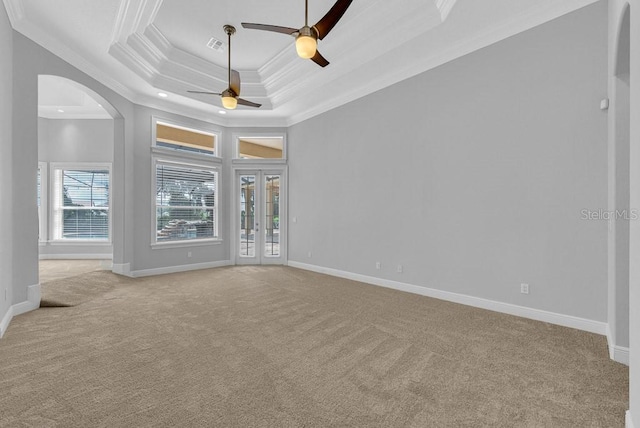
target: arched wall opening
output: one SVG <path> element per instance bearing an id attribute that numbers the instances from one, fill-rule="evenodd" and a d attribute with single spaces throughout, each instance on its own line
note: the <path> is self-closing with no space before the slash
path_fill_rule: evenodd
<path id="1" fill-rule="evenodd" d="M 122 116 L 112 104 L 95 91 L 73 80 L 60 76 L 40 74 L 38 78 L 38 145 L 39 259 L 85 259 L 112 260 L 117 248 L 121 248 L 122 223 L 117 214 L 124 199 L 120 196 L 117 173 L 121 160 L 116 157 L 116 147 L 124 142 L 124 129 Z M 54 268 L 51 273 L 55 276 L 55 264 L 47 263 Z"/>

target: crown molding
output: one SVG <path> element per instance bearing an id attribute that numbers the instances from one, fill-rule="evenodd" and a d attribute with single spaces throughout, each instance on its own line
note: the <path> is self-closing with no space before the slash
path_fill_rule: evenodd
<path id="1" fill-rule="evenodd" d="M 317 91 L 308 94 L 309 99 L 314 101 L 308 103 L 309 108 L 294 112 L 288 116 L 288 127 L 301 122 L 382 89 L 449 62 L 473 52 L 530 29 L 594 3 L 601 0 L 567 0 L 561 3 L 543 5 L 522 13 L 510 20 L 493 27 L 489 30 L 469 37 L 446 49 L 442 49 L 427 56 L 415 58 L 410 62 L 403 62 L 399 59 L 418 51 L 420 41 L 415 39 L 385 56 L 378 57 L 375 61 L 366 65 L 381 71 L 375 76 L 368 76 L 364 85 L 359 85 L 349 90 L 345 90 L 330 99 L 326 98 L 326 91 Z M 397 66 L 391 69 L 382 66 L 388 62 L 394 62 Z M 366 70 L 353 70 L 354 75 L 362 75 Z"/>
<path id="2" fill-rule="evenodd" d="M 38 117 L 50 120 L 112 120 L 113 118 L 107 113 L 102 114 L 96 113 L 66 113 L 62 115 L 47 111 L 43 109 L 39 108 L 38 111 Z"/>
<path id="3" fill-rule="evenodd" d="M 148 82 L 156 75 L 156 70 L 151 67 L 132 50 L 128 44 L 116 43 L 110 46 L 108 53 L 126 67 Z"/>
<path id="4" fill-rule="evenodd" d="M 106 72 L 67 45 L 52 37 L 48 34 L 44 33 L 42 29 L 31 23 L 26 17 L 18 22 L 13 28 L 15 30 L 65 61 L 84 73 L 103 84 L 112 90 L 130 101 L 135 98 L 136 92 L 132 90 L 117 80 L 113 78 Z"/>
<path id="5" fill-rule="evenodd" d="M 135 32 L 125 37 L 121 34 L 122 41 L 114 42 L 108 52 L 126 67 L 132 70 L 155 88 L 166 90 L 180 94 L 186 94 L 187 89 L 200 90 L 223 90 L 227 87 L 228 69 L 212 63 L 175 47 L 154 24 L 150 24 L 140 32 Z M 254 71 L 241 71 L 242 97 L 260 98 L 264 109 L 271 109 L 271 102 L 266 97 L 266 91 L 261 81 L 260 75 Z M 201 97 L 194 95 L 184 95 L 197 100 L 202 101 Z M 129 18 L 119 16 L 119 20 L 134 21 Z"/>
<path id="6" fill-rule="evenodd" d="M 370 62 L 392 50 L 400 47 L 408 41 L 442 24 L 441 15 L 434 2 L 424 2 L 424 0 L 407 0 L 402 9 L 395 7 L 392 3 L 379 1 L 377 5 L 372 5 L 350 20 L 348 26 L 340 27 L 339 39 L 328 38 L 319 43 L 319 48 L 327 59 L 338 58 L 328 67 L 322 70 L 310 61 L 299 61 L 291 48 L 282 52 L 260 70 L 263 75 L 263 81 L 274 106 L 281 106 L 295 101 L 321 86 L 326 87 L 343 80 L 362 64 Z M 360 85 L 362 79 L 351 75 L 352 80 Z M 360 35 L 364 32 L 369 35 L 363 42 Z M 375 26 L 376 32 L 370 31 Z"/>
<path id="7" fill-rule="evenodd" d="M 122 42 L 128 38 L 131 34 L 141 32 L 153 22 L 164 0 L 121 0 L 120 6 L 114 26 L 111 44 Z"/>
<path id="8" fill-rule="evenodd" d="M 23 20 L 25 16 L 25 13 L 22 1 L 20 0 L 3 0 L 3 2 L 12 26 L 15 30 L 17 23 Z"/>
<path id="9" fill-rule="evenodd" d="M 449 14 L 451 11 L 457 0 L 436 0 L 436 6 L 440 12 L 441 19 L 443 22 L 447 19 Z"/>
<path id="10" fill-rule="evenodd" d="M 320 43 L 321 52 L 333 63 L 324 70 L 311 62 L 298 59 L 292 46 L 287 47 L 256 71 L 242 70 L 242 97 L 264 103 L 265 107 L 259 111 L 240 110 L 219 118 L 212 103 L 201 98 L 189 97 L 202 103 L 202 107 L 182 104 L 178 101 L 152 99 L 150 95 L 142 95 L 132 79 L 118 81 L 94 57 L 73 50 L 72 46 L 54 38 L 29 20 L 28 11 L 20 0 L 3 0 L 13 28 L 133 103 L 225 126 L 290 126 L 514 35 L 558 17 L 594 3 L 600 0 L 565 0 L 561 2 L 550 0 L 535 2 L 535 6 L 504 22 L 498 22 L 489 29 L 469 35 L 466 39 L 432 52 L 420 51 L 419 37 L 446 19 L 454 6 L 456 0 L 407 0 L 410 13 L 405 18 L 389 14 L 389 2 L 378 0 L 367 3 L 351 20 L 357 24 L 336 27 L 336 37 L 328 37 Z M 118 61 L 150 85 L 183 96 L 187 89 L 216 90 L 226 85 L 226 69 L 173 47 L 153 23 L 163 0 L 121 0 L 109 53 Z M 370 55 L 355 42 L 357 34 L 363 32 L 368 35 L 367 42 L 378 49 Z M 373 32 L 366 23 L 381 16 L 385 17 L 377 23 Z M 425 9 L 429 17 L 425 23 Z"/>
<path id="11" fill-rule="evenodd" d="M 158 27 L 153 24 L 149 24 L 144 30 L 143 32 L 152 47 L 163 53 L 165 57 L 172 51 L 173 47 L 170 42 L 159 29 Z"/>

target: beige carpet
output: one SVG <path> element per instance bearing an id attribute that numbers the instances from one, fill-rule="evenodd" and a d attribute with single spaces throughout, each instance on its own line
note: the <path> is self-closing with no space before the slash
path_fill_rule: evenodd
<path id="1" fill-rule="evenodd" d="M 67 278 L 69 290 L 48 298 L 75 303 L 71 307 L 45 308 L 16 317 L 0 343 L 0 426 L 5 427 L 390 427 L 623 427 L 628 398 L 628 368 L 608 359 L 605 339 L 601 336 L 285 267 L 233 267 L 130 280 L 105 272 Z M 99 284 L 95 293 L 79 290 Z"/>
<path id="2" fill-rule="evenodd" d="M 111 260 L 68 260 L 51 259 L 47 260 L 39 260 L 39 282 L 42 284 L 55 280 L 94 271 L 107 270 L 111 270 L 112 263 Z"/>

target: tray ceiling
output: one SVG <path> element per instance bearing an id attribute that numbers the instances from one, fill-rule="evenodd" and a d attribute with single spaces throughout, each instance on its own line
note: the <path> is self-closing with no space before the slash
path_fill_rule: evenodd
<path id="1" fill-rule="evenodd" d="M 102 0 L 96 3 L 79 0 L 3 0 L 15 29 L 134 102 L 228 126 L 287 126 L 318 114 L 591 3 L 597 0 L 452 0 L 404 0 L 400 2 L 377 0 L 355 0 L 330 35 L 319 43 L 319 50 L 332 63 L 324 69 L 296 56 L 293 37 L 244 29 L 240 22 L 255 22 L 300 28 L 304 23 L 304 0 L 269 2 L 262 0 Z M 241 73 L 242 97 L 263 104 L 260 110 L 241 108 L 221 115 L 219 97 L 187 94 L 189 89 L 219 92 L 226 88 L 227 39 L 222 27 L 232 23 L 238 30 L 232 41 L 232 66 Z M 309 22 L 317 22 L 331 7 L 335 0 L 309 0 Z M 213 38 L 223 42 L 221 50 L 213 50 L 206 45 Z M 168 98 L 158 99 L 158 92 L 168 93 Z"/>

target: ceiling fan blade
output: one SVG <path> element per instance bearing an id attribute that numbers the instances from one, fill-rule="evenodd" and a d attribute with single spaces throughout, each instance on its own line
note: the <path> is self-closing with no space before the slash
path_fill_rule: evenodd
<path id="1" fill-rule="evenodd" d="M 235 70 L 231 70 L 229 86 L 232 91 L 237 95 L 241 94 L 240 93 L 241 84 L 240 80 L 240 76 L 239 72 Z"/>
<path id="2" fill-rule="evenodd" d="M 242 23 L 243 28 L 249 29 L 253 29 L 273 32 L 292 35 L 300 30 L 294 28 L 270 25 L 250 23 Z"/>
<path id="3" fill-rule="evenodd" d="M 241 98 L 237 98 L 237 101 L 239 105 L 249 106 L 250 107 L 254 107 L 258 108 L 261 107 L 261 104 L 255 103 Z"/>
<path id="4" fill-rule="evenodd" d="M 314 26 L 318 34 L 318 38 L 321 40 L 329 33 L 342 17 L 352 2 L 352 0 L 337 0 L 333 6 L 321 20 Z"/>
<path id="5" fill-rule="evenodd" d="M 316 54 L 310 59 L 322 67 L 327 67 L 325 66 L 329 65 L 329 61 L 324 58 L 320 53 L 319 51 L 316 51 Z"/>
<path id="6" fill-rule="evenodd" d="M 221 95 L 220 93 L 208 92 L 204 91 L 200 91 L 189 90 L 186 92 L 197 94 L 217 95 Z"/>

